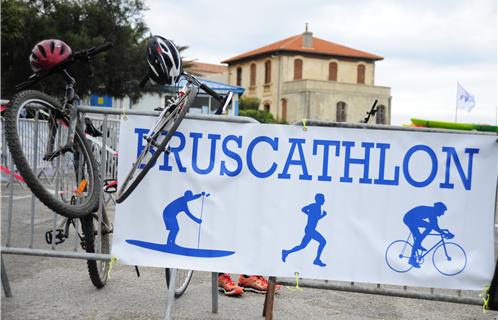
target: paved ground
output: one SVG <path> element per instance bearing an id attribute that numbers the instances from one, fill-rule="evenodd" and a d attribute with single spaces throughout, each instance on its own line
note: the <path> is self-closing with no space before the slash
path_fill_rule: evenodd
<path id="1" fill-rule="evenodd" d="M 112 278 L 104 289 L 96 290 L 91 284 L 87 274 L 85 261 L 77 260 L 11 255 L 4 255 L 3 259 L 7 270 L 13 297 L 7 299 L 2 291 L 1 303 L 2 319 L 121 319 L 163 319 L 166 307 L 166 293 L 163 270 L 155 268 L 141 268 L 141 277 L 137 278 L 134 268 L 117 264 L 113 269 Z M 466 319 L 498 319 L 498 313 L 494 312 L 483 313 L 481 306 L 392 297 L 306 288 L 302 291 L 297 291 L 284 287 L 275 299 L 274 319 Z M 186 294 L 175 302 L 173 313 L 174 319 L 261 319 L 264 295 L 249 293 L 240 298 L 230 298 L 219 295 L 219 314 L 211 314 L 210 273 L 196 272 Z M 11 245 L 26 247 L 29 243 L 29 232 L 31 228 L 29 211 L 30 203 L 29 192 L 17 190 L 15 195 L 13 225 L 15 231 L 11 235 Z M 43 239 L 44 232 L 50 227 L 52 214 L 38 204 L 34 228 L 35 232 L 34 247 L 47 249 Z M 2 245 L 6 245 L 7 210 L 8 202 L 4 191 L 2 197 Z M 477 292 L 463 293 L 467 296 L 477 297 Z"/>

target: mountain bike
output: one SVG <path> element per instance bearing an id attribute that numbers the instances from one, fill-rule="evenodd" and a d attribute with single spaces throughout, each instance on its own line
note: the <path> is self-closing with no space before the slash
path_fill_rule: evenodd
<path id="1" fill-rule="evenodd" d="M 232 91 L 225 96 L 220 96 L 210 88 L 191 75 L 184 72 L 182 76 L 186 83 L 176 96 L 170 99 L 167 103 L 164 108 L 160 108 L 160 113 L 155 123 L 144 137 L 145 145 L 123 181 L 119 181 L 119 187 L 116 202 L 121 203 L 133 192 L 148 172 L 153 166 L 163 151 L 169 154 L 168 144 L 194 101 L 200 89 L 204 90 L 218 101 L 221 104 L 214 114 L 221 114 L 226 108 L 233 96 Z M 148 78 L 141 81 L 140 86 L 143 87 Z"/>
<path id="2" fill-rule="evenodd" d="M 6 122 L 5 129 L 5 135 L 9 149 L 17 169 L 35 196 L 50 209 L 61 215 L 71 218 L 80 218 L 94 211 L 98 205 L 101 193 L 101 185 L 97 163 L 83 129 L 84 122 L 78 114 L 79 98 L 75 93 L 74 87 L 77 81 L 68 73 L 67 68 L 77 62 L 89 63 L 92 57 L 111 48 L 112 44 L 108 43 L 102 46 L 75 52 L 67 59 L 48 71 L 33 74 L 27 81 L 16 86 L 17 93 L 5 113 Z M 64 98 L 60 101 L 57 99 L 39 91 L 26 89 L 52 74 L 62 74 L 66 83 Z M 76 201 L 68 201 L 62 197 L 70 198 L 76 196 Z M 55 190 L 51 188 L 55 182 Z M 45 147 L 44 151 L 40 150 Z"/>
<path id="3" fill-rule="evenodd" d="M 437 271 L 446 276 L 453 276 L 460 273 L 465 269 L 467 262 L 466 254 L 463 248 L 457 243 L 445 241 L 455 236 L 446 229 L 442 229 L 442 233 L 430 233 L 429 236 L 440 237 L 440 240 L 433 245 L 430 249 L 425 251 L 418 248 L 415 254 L 416 262 L 421 266 L 425 260 L 425 257 L 432 252 L 432 262 Z M 402 273 L 410 271 L 413 267 L 409 262 L 411 255 L 413 246 L 409 238 L 413 238 L 411 232 L 406 240 L 397 240 L 391 243 L 386 249 L 385 258 L 387 264 L 389 268 L 396 272 Z"/>

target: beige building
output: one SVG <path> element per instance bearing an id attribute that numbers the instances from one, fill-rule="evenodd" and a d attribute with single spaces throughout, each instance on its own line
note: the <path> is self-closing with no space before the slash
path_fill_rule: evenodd
<path id="1" fill-rule="evenodd" d="M 223 65 L 204 63 L 195 61 L 190 63 L 190 65 L 186 71 L 204 79 L 223 83 L 227 83 L 228 79 L 228 68 Z"/>
<path id="2" fill-rule="evenodd" d="M 259 98 L 261 102 L 260 108 L 269 111 L 279 119 L 290 123 L 304 118 L 335 121 L 360 122 L 370 109 L 374 101 L 378 100 L 378 112 L 375 118 L 371 119 L 370 123 L 390 124 L 391 102 L 390 87 L 375 86 L 375 62 L 383 59 L 383 57 L 347 47 L 314 37 L 307 29 L 303 34 L 297 35 L 236 56 L 224 61 L 228 66 L 228 83 L 246 88 L 246 96 Z"/>

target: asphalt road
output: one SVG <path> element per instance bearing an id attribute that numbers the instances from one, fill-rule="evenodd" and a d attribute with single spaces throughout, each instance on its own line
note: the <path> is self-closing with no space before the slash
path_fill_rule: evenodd
<path id="1" fill-rule="evenodd" d="M 1 309 L 3 319 L 121 319 L 163 319 L 166 308 L 166 292 L 163 269 L 153 268 L 140 268 L 141 275 L 138 279 L 134 268 L 118 264 L 113 267 L 112 276 L 105 288 L 98 290 L 93 287 L 89 279 L 85 261 L 80 260 L 12 255 L 3 255 L 13 297 L 7 298 L 2 290 Z M 415 299 L 306 288 L 301 292 L 288 287 L 284 287 L 276 297 L 274 308 L 274 319 L 466 319 L 498 319 L 498 312 L 483 312 L 480 306 Z M 241 298 L 230 298 L 219 294 L 219 309 L 217 314 L 211 313 L 211 288 L 210 273 L 202 272 L 195 272 L 191 283 L 183 297 L 176 300 L 173 309 L 173 319 L 262 319 L 264 295 L 245 293 Z M 16 190 L 12 225 L 11 246 L 27 247 L 30 241 L 31 219 L 29 214 L 30 202 L 30 193 L 26 190 Z M 53 214 L 37 202 L 33 244 L 35 248 L 48 248 L 44 241 L 44 232 L 50 228 Z M 8 197 L 2 185 L 2 246 L 7 243 L 7 217 Z M 478 292 L 465 292 L 464 296 L 477 297 Z"/>

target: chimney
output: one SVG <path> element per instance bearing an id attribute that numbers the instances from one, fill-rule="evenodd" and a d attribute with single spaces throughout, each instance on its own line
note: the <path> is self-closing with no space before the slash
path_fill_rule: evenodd
<path id="1" fill-rule="evenodd" d="M 306 23 L 305 26 L 305 31 L 303 34 L 303 42 L 302 46 L 305 48 L 313 48 L 313 33 L 309 31 L 308 30 L 308 23 Z"/>

